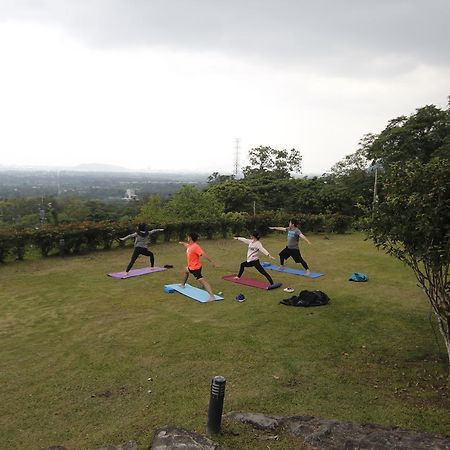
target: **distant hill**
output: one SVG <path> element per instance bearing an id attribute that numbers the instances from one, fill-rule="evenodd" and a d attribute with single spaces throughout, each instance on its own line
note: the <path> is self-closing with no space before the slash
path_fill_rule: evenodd
<path id="1" fill-rule="evenodd" d="M 80 164 L 76 166 L 70 168 L 70 170 L 76 171 L 103 172 L 130 172 L 130 169 L 119 166 L 108 164 L 100 164 L 93 163 L 89 164 Z"/>

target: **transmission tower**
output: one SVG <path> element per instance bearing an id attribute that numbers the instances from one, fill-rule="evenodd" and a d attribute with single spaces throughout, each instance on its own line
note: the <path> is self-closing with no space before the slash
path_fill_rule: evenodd
<path id="1" fill-rule="evenodd" d="M 236 180 L 238 178 L 239 166 L 239 150 L 240 140 L 241 139 L 237 138 L 235 140 L 235 155 L 234 170 L 234 174 Z"/>

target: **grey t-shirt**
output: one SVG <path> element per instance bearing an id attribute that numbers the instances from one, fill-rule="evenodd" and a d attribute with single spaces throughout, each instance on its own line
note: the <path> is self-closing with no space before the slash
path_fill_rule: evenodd
<path id="1" fill-rule="evenodd" d="M 134 238 L 134 247 L 148 248 L 148 241 L 150 236 L 158 231 L 159 230 L 155 229 L 150 231 L 144 236 L 137 232 L 129 235 L 124 238 L 124 240 L 130 238 Z"/>
<path id="2" fill-rule="evenodd" d="M 298 249 L 299 247 L 299 240 L 301 232 L 299 228 L 295 228 L 291 229 L 288 228 L 286 229 L 288 234 L 287 239 L 287 247 L 291 249 Z"/>

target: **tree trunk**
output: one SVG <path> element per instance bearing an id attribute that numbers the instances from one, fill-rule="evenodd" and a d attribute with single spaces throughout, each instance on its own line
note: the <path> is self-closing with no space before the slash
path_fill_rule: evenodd
<path id="1" fill-rule="evenodd" d="M 420 262 L 412 256 L 408 263 L 413 270 L 420 285 L 426 294 L 436 316 L 440 331 L 443 337 L 447 352 L 447 359 L 449 371 L 448 374 L 448 380 L 450 384 L 450 297 L 448 291 L 448 263 L 442 266 L 433 270 L 433 267 L 425 262 Z"/>
<path id="2" fill-rule="evenodd" d="M 444 339 L 444 342 L 446 346 L 448 359 L 449 369 L 448 378 L 449 384 L 450 382 L 450 316 L 442 317 L 437 314 L 436 314 L 439 326 L 439 328 Z"/>

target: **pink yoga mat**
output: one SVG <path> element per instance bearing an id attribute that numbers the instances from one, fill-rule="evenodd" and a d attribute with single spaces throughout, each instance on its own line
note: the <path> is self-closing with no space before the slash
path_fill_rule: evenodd
<path id="1" fill-rule="evenodd" d="M 108 273 L 107 275 L 113 278 L 118 279 L 127 279 L 129 278 L 148 274 L 167 270 L 166 268 L 158 267 L 144 267 L 146 268 L 136 269 L 131 269 L 127 276 L 125 271 L 112 273 Z"/>
<path id="2" fill-rule="evenodd" d="M 234 283 L 245 285 L 258 288 L 267 290 L 282 286 L 281 285 L 281 283 L 276 283 L 272 285 L 271 285 L 266 281 L 262 281 L 249 278 L 242 277 L 238 279 L 233 278 L 237 275 L 228 275 L 223 277 L 224 280 L 233 282 Z"/>

